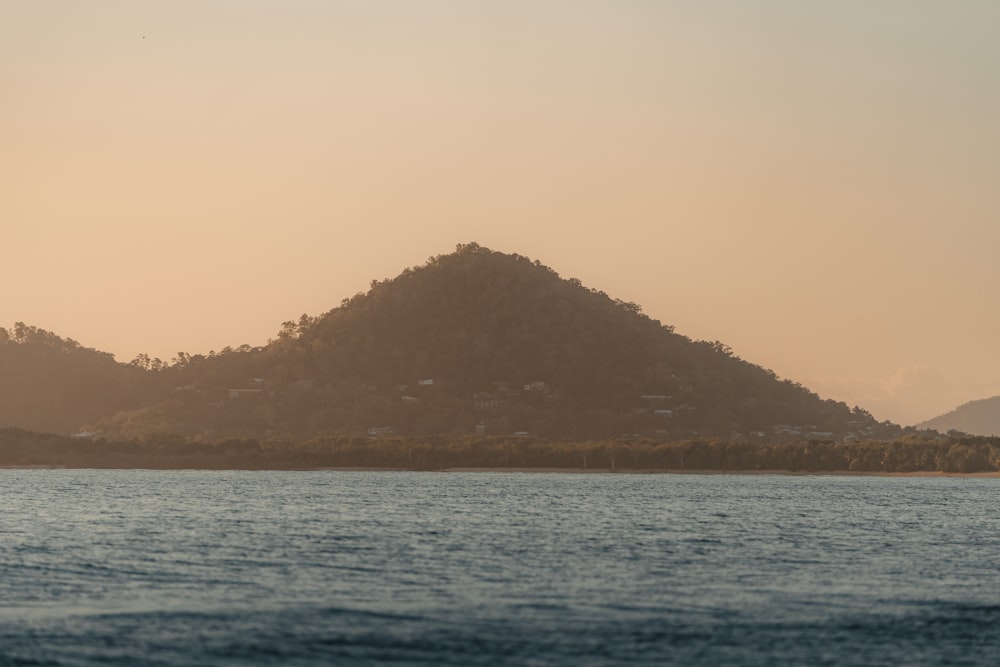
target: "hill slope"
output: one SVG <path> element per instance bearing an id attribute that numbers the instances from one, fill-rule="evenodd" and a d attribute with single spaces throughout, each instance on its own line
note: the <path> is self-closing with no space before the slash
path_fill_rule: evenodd
<path id="1" fill-rule="evenodd" d="M 561 277 L 538 262 L 468 244 L 386 281 L 378 282 L 324 315 L 286 323 L 277 339 L 260 348 L 241 348 L 210 357 L 186 357 L 156 374 L 163 379 L 158 397 L 150 396 L 145 407 L 101 420 L 97 427 L 112 435 L 162 431 L 208 436 L 267 432 L 293 434 L 391 432 L 403 434 L 528 432 L 548 437 L 591 438 L 636 432 L 663 437 L 772 431 L 773 425 L 790 425 L 801 431 L 872 434 L 879 426 L 866 412 L 823 400 L 797 384 L 777 379 L 772 372 L 737 358 L 721 343 L 696 342 L 643 315 L 640 308 Z"/>
<path id="2" fill-rule="evenodd" d="M 987 436 L 1000 436 L 1000 396 L 974 401 L 964 404 L 956 409 L 920 424 L 916 428 L 925 429 L 932 429 L 944 433 L 955 430 L 974 435 Z"/>
<path id="3" fill-rule="evenodd" d="M 77 342 L 19 322 L 10 329 L 0 328 L 0 427 L 14 427 L 60 433 L 73 433 L 82 424 L 96 420 L 112 412 L 135 405 L 155 378 L 136 367 L 117 363 L 112 355 L 81 346 Z"/>

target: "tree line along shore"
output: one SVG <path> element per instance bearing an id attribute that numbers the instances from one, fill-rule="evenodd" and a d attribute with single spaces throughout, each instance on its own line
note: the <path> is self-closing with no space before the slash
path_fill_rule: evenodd
<path id="1" fill-rule="evenodd" d="M 892 441 L 847 442 L 805 440 L 793 442 L 771 443 L 718 440 L 690 440 L 666 443 L 624 438 L 585 442 L 551 441 L 529 437 L 494 437 L 440 436 L 370 439 L 341 435 L 298 440 L 243 438 L 228 438 L 215 441 L 193 440 L 169 434 L 149 435 L 129 440 L 111 440 L 44 434 L 10 428 L 0 430 L 0 467 L 28 467 L 188 469 L 287 469 L 352 468 L 433 470 L 457 468 L 498 469 L 522 469 L 722 471 L 756 471 L 890 473 L 940 472 L 945 473 L 980 473 L 1000 471 L 1000 438 L 954 434 L 945 436 L 929 433 L 912 434 Z"/>

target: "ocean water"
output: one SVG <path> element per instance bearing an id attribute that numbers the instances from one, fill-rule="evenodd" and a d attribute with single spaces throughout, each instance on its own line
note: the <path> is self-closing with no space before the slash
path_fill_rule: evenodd
<path id="1" fill-rule="evenodd" d="M 0 470 L 0 665 L 996 665 L 1000 651 L 1000 479 L 724 475 L 605 475 L 485 473 Z"/>

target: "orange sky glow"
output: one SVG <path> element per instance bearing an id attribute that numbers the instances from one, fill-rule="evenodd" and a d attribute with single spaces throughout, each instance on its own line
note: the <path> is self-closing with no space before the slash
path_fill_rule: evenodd
<path id="1" fill-rule="evenodd" d="M 468 241 L 538 259 L 560 273 L 630 302 L 691 338 L 724 341 L 739 355 L 828 396 L 905 424 L 927 419 L 966 401 L 999 394 L 1000 176 L 1000 3 L 887 0 L 883 2 L 514 0 L 334 1 L 14 2 L 0 4 L 0 240 L 0 327 L 23 321 L 129 360 L 142 351 L 163 358 L 267 341 L 286 319 L 325 312 L 368 285 Z"/>

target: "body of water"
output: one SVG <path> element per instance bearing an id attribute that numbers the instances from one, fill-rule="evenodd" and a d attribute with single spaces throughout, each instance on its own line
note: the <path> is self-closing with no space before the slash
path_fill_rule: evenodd
<path id="1" fill-rule="evenodd" d="M 484 473 L 0 470 L 0 665 L 793 665 L 995 665 L 1000 654 L 1000 479 L 737 475 L 607 475 Z"/>

